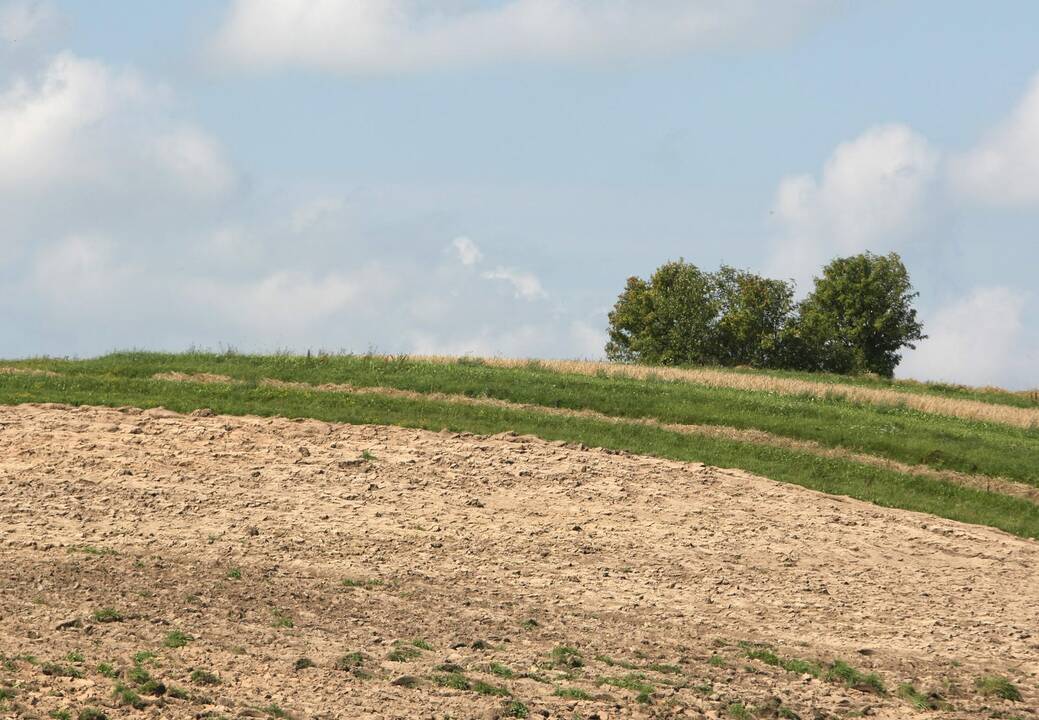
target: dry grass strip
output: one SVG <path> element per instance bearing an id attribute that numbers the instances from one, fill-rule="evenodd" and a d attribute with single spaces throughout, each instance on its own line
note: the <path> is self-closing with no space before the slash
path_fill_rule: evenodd
<path id="1" fill-rule="evenodd" d="M 637 379 L 652 378 L 669 381 L 681 381 L 713 387 L 768 392 L 784 395 L 810 395 L 821 398 L 838 397 L 858 403 L 885 406 L 900 406 L 927 413 L 1026 428 L 1039 428 L 1039 409 L 1023 408 L 974 400 L 952 398 L 881 388 L 876 388 L 775 377 L 761 374 L 746 374 L 707 368 L 671 368 L 588 361 L 550 360 L 528 360 L 497 358 L 481 358 L 480 362 L 492 367 L 521 368 L 536 362 L 542 368 L 557 372 L 594 376 L 599 375 Z M 454 365 L 460 358 L 447 356 L 411 356 L 412 361 Z"/>
<path id="2" fill-rule="evenodd" d="M 52 371 L 29 368 L 25 368 L 2 366 L 0 369 L 0 375 L 23 375 L 38 376 L 57 377 L 61 374 Z"/>
<path id="3" fill-rule="evenodd" d="M 1034 502 L 1039 502 L 1039 488 L 1007 479 L 942 470 L 923 465 L 912 465 L 889 459 L 839 448 L 826 447 L 813 441 L 793 439 L 758 430 L 711 425 L 665 423 L 654 419 L 617 417 L 590 410 L 578 410 L 512 402 L 488 397 L 473 397 L 435 392 L 428 393 L 384 387 L 359 387 L 346 384 L 312 384 L 265 379 L 260 384 L 271 387 L 324 392 L 340 392 L 361 395 L 377 395 L 414 400 L 427 400 L 473 406 L 481 406 L 533 412 L 555 416 L 589 419 L 623 425 L 641 425 L 687 435 L 694 435 L 783 448 L 822 457 L 845 460 L 901 473 L 940 480 L 964 486 L 1022 498 Z"/>
<path id="4" fill-rule="evenodd" d="M 193 382 L 207 384 L 242 384 L 242 381 L 230 377 L 225 375 L 208 373 L 198 373 L 190 374 L 178 372 L 166 372 L 153 375 L 151 379 L 179 382 Z"/>

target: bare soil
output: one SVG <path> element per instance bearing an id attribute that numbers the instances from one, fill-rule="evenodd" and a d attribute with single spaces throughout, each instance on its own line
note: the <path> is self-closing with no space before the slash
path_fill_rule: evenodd
<path id="1" fill-rule="evenodd" d="M 46 717 L 53 711 L 98 707 L 110 717 L 273 717 L 280 711 L 297 718 L 494 718 L 528 710 L 530 718 L 781 717 L 1035 717 L 1039 703 L 1039 545 L 994 530 L 830 496 L 734 471 L 594 450 L 511 435 L 491 437 L 306 421 L 30 405 L 0 408 L 0 696 L 0 717 Z M 825 665 L 839 659 L 883 679 L 888 695 L 746 657 L 756 643 L 769 644 L 780 659 L 800 658 Z M 143 709 L 120 705 L 112 690 L 139 663 L 167 688 L 166 695 L 142 695 Z M 1024 696 L 1014 703 L 976 691 L 978 676 L 1005 675 Z M 905 681 L 946 711 L 919 711 L 895 691 Z M 193 638 L 181 648 L 163 646 L 175 629 Z M 110 679 L 96 669 L 104 661 L 125 675 Z M 460 683 L 460 671 L 472 689 L 438 686 L 437 680 Z M 203 684 L 195 669 L 214 673 L 219 684 Z M 585 700 L 556 696 L 558 688 L 578 690 Z M 340 663 L 347 653 L 360 653 L 361 664 Z"/>

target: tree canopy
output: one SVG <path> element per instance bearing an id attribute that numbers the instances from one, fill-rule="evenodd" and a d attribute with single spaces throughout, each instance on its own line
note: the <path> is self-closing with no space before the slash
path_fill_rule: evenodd
<path id="1" fill-rule="evenodd" d="M 767 278 L 725 265 L 712 274 L 682 260 L 665 263 L 647 280 L 631 276 L 609 316 L 609 340 L 605 351 L 611 360 L 668 365 L 700 364 L 853 373 L 870 372 L 890 377 L 901 358 L 900 351 L 925 337 L 911 302 L 916 298 L 906 269 L 897 253 L 882 256 L 866 253 L 832 261 L 814 281 L 814 290 L 801 303 L 795 303 L 793 282 Z"/>

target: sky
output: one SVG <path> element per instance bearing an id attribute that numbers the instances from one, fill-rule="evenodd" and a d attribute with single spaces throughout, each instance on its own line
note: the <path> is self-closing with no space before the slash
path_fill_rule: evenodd
<path id="1" fill-rule="evenodd" d="M 827 261 L 862 251 L 901 253 L 920 295 L 916 303 L 929 338 L 907 353 L 898 376 L 1020 388 L 1039 386 L 1039 5 L 1031 0 L 872 0 L 182 0 L 174 4 L 133 0 L 0 0 L 0 357 L 94 355 L 118 349 L 381 352 L 601 358 L 609 311 L 630 275 L 646 276 L 666 260 L 682 258 L 710 271 L 723 263 L 796 282 L 802 296 Z"/>

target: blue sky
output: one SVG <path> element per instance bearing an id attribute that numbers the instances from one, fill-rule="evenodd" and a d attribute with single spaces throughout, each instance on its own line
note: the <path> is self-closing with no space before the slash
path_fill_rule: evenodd
<path id="1" fill-rule="evenodd" d="M 0 356 L 94 354 L 123 347 L 365 350 L 577 357 L 601 355 L 607 313 L 626 279 L 679 256 L 709 269 L 725 263 L 797 280 L 803 290 L 828 258 L 862 250 L 901 252 L 921 293 L 918 305 L 931 338 L 906 357 L 900 375 L 1027 388 L 1038 385 L 1039 151 L 1039 6 L 1032 2 L 876 2 L 729 0 L 240 0 L 168 3 L 0 0 L 0 298 L 9 310 L 0 331 Z"/>

